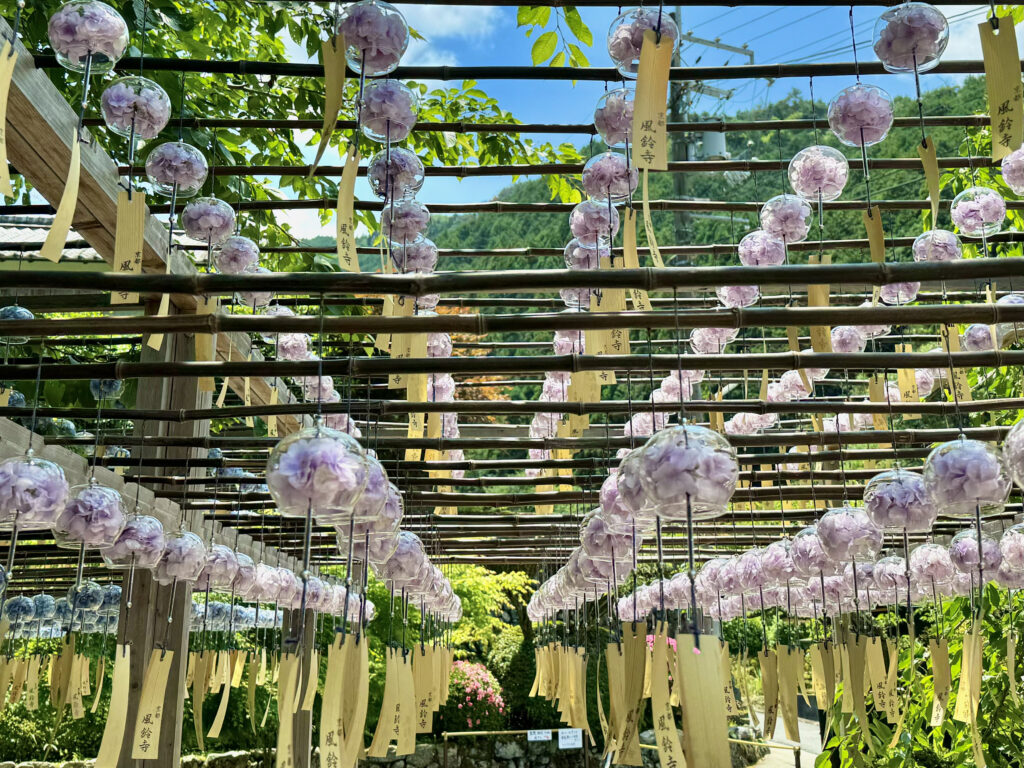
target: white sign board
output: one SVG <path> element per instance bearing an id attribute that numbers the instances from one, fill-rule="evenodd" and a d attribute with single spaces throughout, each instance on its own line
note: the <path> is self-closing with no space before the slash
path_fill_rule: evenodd
<path id="1" fill-rule="evenodd" d="M 552 734 L 551 730 L 529 730 L 527 733 L 527 738 L 528 742 L 550 742 L 552 739 Z"/>
<path id="2" fill-rule="evenodd" d="M 559 729 L 559 737 L 558 739 L 559 749 L 573 749 L 582 748 L 582 729 Z"/>

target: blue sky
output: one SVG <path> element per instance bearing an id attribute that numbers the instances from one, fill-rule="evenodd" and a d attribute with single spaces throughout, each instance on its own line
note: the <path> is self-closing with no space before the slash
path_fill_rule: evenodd
<path id="1" fill-rule="evenodd" d="M 852 60 L 848 7 L 758 7 L 734 8 L 689 6 L 683 8 L 683 31 L 738 47 L 747 42 L 757 64 Z M 426 41 L 412 40 L 402 64 L 447 65 L 530 65 L 533 39 L 525 37 L 525 29 L 516 27 L 516 8 L 403 5 L 399 9 Z M 587 123 L 605 84 L 598 82 L 524 81 L 482 80 L 479 86 L 523 122 Z M 769 82 L 765 80 L 709 81 L 711 85 L 735 91 L 728 101 L 700 96 L 694 110 L 727 115 L 780 98 L 795 88 L 807 94 L 808 80 L 792 78 Z M 944 59 L 981 59 L 977 24 L 987 17 L 987 5 L 942 6 L 952 29 Z M 430 177 L 419 196 L 425 203 L 491 200 L 511 180 L 507 178 L 478 178 L 462 180 Z M 607 30 L 617 11 L 613 8 L 581 8 L 581 15 L 594 34 L 594 45 L 586 52 L 593 66 L 611 65 L 604 43 Z M 683 44 L 683 65 L 722 66 L 747 62 L 745 57 L 703 46 Z M 871 42 L 874 23 L 882 8 L 865 7 L 853 11 L 859 60 L 874 61 Z M 913 95 L 914 85 L 912 75 L 888 75 L 864 79 L 882 87 L 894 95 Z M 815 96 L 823 112 L 830 96 L 853 81 L 848 76 L 815 79 Z M 315 234 L 321 227 L 311 214 L 284 214 L 302 235 Z M 958 81 L 957 77 L 927 73 L 921 77 L 923 90 Z M 583 144 L 588 137 L 560 135 L 537 138 Z M 365 199 L 370 192 L 361 181 L 356 195 Z M 736 154 L 743 148 L 729 147 Z"/>

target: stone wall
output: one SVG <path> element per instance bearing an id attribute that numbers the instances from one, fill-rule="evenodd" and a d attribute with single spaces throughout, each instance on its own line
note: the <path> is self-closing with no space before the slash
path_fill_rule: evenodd
<path id="1" fill-rule="evenodd" d="M 527 742 L 523 736 L 463 738 L 449 740 L 447 750 L 447 768 L 581 768 L 584 764 L 582 750 L 559 750 L 557 744 L 557 733 L 551 742 Z M 239 751 L 182 756 L 180 768 L 273 768 L 273 750 L 248 752 Z M 424 742 L 417 743 L 416 753 L 401 757 L 369 758 L 359 763 L 360 768 L 444 768 L 444 747 L 442 742 Z M 755 763 L 769 751 L 765 748 L 746 745 L 731 744 L 734 768 L 744 768 Z M 0 768 L 95 768 L 95 760 L 60 763 L 40 762 L 1 762 Z M 644 768 L 659 768 L 658 752 L 654 749 L 643 749 Z M 751 740 L 753 736 L 749 729 L 731 728 L 731 737 Z M 654 744 L 654 731 L 645 731 L 639 736 L 642 744 Z M 600 752 L 592 747 L 590 765 L 594 768 L 600 766 Z M 318 752 L 314 751 L 311 768 L 319 768 Z"/>

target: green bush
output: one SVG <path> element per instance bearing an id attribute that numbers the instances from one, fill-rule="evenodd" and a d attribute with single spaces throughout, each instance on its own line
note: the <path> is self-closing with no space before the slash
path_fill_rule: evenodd
<path id="1" fill-rule="evenodd" d="M 541 697 L 529 697 L 536 671 L 536 662 L 532 632 L 527 639 L 519 626 L 507 626 L 492 646 L 488 659 L 488 666 L 498 679 L 503 689 L 510 727 L 517 729 L 540 727 L 558 727 L 559 717 L 552 704 Z"/>

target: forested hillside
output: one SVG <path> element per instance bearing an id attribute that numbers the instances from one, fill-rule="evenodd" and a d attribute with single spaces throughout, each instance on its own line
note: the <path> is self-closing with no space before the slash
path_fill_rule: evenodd
<path id="1" fill-rule="evenodd" d="M 433 218 L 428 234 L 442 248 L 472 248 L 561 247 L 570 239 L 567 217 L 561 214 L 525 213 L 481 214 Z M 843 199 L 865 199 L 859 150 L 841 146 L 830 131 L 783 131 L 780 142 L 779 132 L 727 133 L 728 147 L 734 158 L 788 159 L 801 149 L 817 142 L 837 147 L 850 158 L 851 174 Z M 752 214 L 736 214 L 730 222 L 729 216 L 691 216 L 681 227 L 681 238 L 676 235 L 676 214 L 654 212 L 654 223 L 660 245 L 735 242 L 757 224 Z M 687 197 L 732 201 L 756 201 L 790 190 L 784 172 L 761 172 L 732 185 L 722 173 L 692 173 L 686 175 Z M 959 87 L 944 87 L 924 93 L 924 114 L 947 115 L 969 114 L 982 111 L 985 105 L 984 83 L 980 78 L 969 78 Z M 757 109 L 739 112 L 732 119 L 745 121 L 823 117 L 828 103 L 818 99 L 813 106 L 795 93 L 782 100 Z M 926 196 L 920 172 L 876 169 L 871 176 L 871 198 Z M 547 267 L 558 266 L 560 260 L 547 258 L 486 257 L 448 258 L 438 266 L 445 270 Z M 921 136 L 919 128 L 896 128 L 884 142 L 868 149 L 870 157 L 914 157 Z M 550 200 L 547 183 L 536 177 L 510 186 L 498 193 L 499 201 L 542 202 Z M 860 212 L 835 212 L 825 215 L 825 238 L 864 236 Z M 967 155 L 962 128 L 937 128 L 928 130 L 936 144 L 938 157 Z M 885 222 L 886 229 L 907 233 L 920 229 L 921 215 L 915 212 L 899 212 Z M 670 174 L 651 175 L 651 199 L 677 199 Z M 897 116 L 916 116 L 918 107 L 911 98 L 895 99 Z M 861 261 L 864 256 L 856 251 L 844 251 L 834 255 L 835 260 Z M 680 263 L 710 264 L 712 257 L 707 256 Z M 909 184 L 920 185 L 922 189 L 906 189 Z"/>

